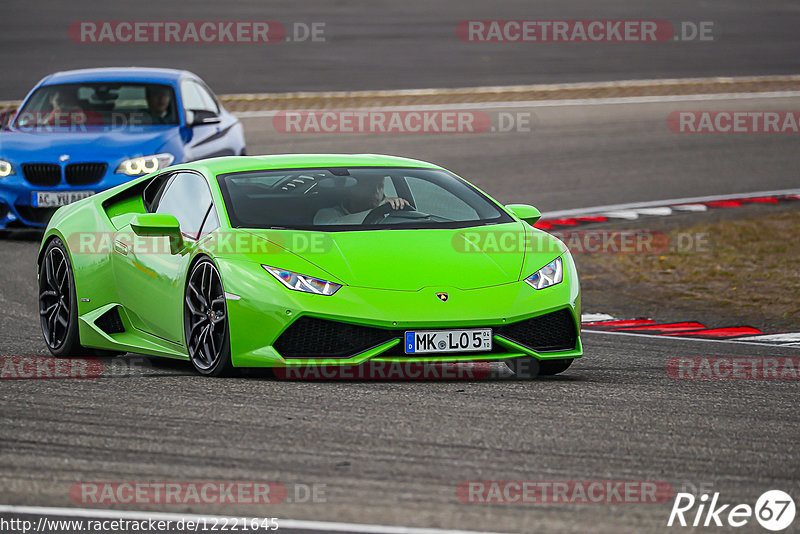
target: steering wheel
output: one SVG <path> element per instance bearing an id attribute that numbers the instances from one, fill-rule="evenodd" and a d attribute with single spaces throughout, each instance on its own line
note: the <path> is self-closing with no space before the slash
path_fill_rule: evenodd
<path id="1" fill-rule="evenodd" d="M 415 207 L 409 204 L 404 206 L 401 210 L 394 210 L 389 202 L 372 209 L 366 216 L 363 222 L 365 225 L 378 223 L 388 215 L 391 211 L 416 211 Z"/>

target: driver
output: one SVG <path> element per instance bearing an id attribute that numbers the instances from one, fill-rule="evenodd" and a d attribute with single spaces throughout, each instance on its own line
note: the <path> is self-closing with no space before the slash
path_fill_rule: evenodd
<path id="1" fill-rule="evenodd" d="M 319 210 L 314 218 L 314 224 L 318 225 L 333 224 L 362 224 L 369 212 L 381 205 L 390 204 L 393 209 L 399 211 L 411 205 L 407 200 L 397 197 L 386 197 L 384 193 L 384 178 L 374 179 L 360 178 L 357 185 L 351 188 L 350 195 L 340 204 L 336 206 Z"/>

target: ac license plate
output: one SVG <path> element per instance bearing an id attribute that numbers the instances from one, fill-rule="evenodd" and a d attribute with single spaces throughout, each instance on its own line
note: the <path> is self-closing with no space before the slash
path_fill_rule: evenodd
<path id="1" fill-rule="evenodd" d="M 448 330 L 406 331 L 404 350 L 406 354 L 440 353 L 486 351 L 492 350 L 492 329 Z"/>
<path id="2" fill-rule="evenodd" d="M 51 191 L 47 192 L 34 192 L 32 196 L 33 207 L 58 207 L 70 204 L 88 197 L 94 195 L 95 191 Z"/>

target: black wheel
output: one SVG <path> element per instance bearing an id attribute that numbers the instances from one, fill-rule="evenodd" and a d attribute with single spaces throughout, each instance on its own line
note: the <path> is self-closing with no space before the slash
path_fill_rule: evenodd
<path id="1" fill-rule="evenodd" d="M 518 357 L 506 360 L 505 361 L 506 365 L 515 373 L 515 378 L 523 380 L 531 380 L 536 378 L 540 372 L 540 361 L 532 357 Z"/>
<path id="2" fill-rule="evenodd" d="M 225 376 L 233 373 L 231 358 L 227 312 L 224 291 L 220 275 L 214 263 L 208 259 L 202 259 L 193 266 L 188 277 L 184 305 L 185 338 L 191 362 L 199 373 L 208 376 Z"/>
<path id="3" fill-rule="evenodd" d="M 574 360 L 570 358 L 571 359 L 544 360 L 539 362 L 539 374 L 545 376 L 549 376 L 558 374 L 568 369 Z"/>
<path id="4" fill-rule="evenodd" d="M 80 346 L 77 319 L 77 303 L 72 268 L 66 248 L 61 240 L 57 238 L 51 241 L 46 248 L 39 274 L 39 310 L 43 334 L 49 350 L 54 356 L 85 355 L 87 350 Z"/>

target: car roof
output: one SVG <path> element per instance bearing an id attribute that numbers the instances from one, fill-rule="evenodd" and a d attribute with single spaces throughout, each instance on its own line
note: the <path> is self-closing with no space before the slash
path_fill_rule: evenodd
<path id="1" fill-rule="evenodd" d="M 198 77 L 192 73 L 184 70 L 157 68 L 124 67 L 126 68 L 99 68 L 72 70 L 53 73 L 42 80 L 41 85 L 63 84 L 68 83 L 122 81 L 136 82 L 144 82 L 170 84 L 174 84 L 183 77 Z"/>
<path id="2" fill-rule="evenodd" d="M 409 167 L 439 169 L 443 168 L 434 164 L 419 160 L 395 156 L 375 154 L 279 154 L 275 155 L 251 156 L 232 156 L 215 158 L 203 160 L 186 165 L 191 168 L 203 167 L 210 176 L 227 173 L 260 170 L 298 168 L 372 167 Z"/>

